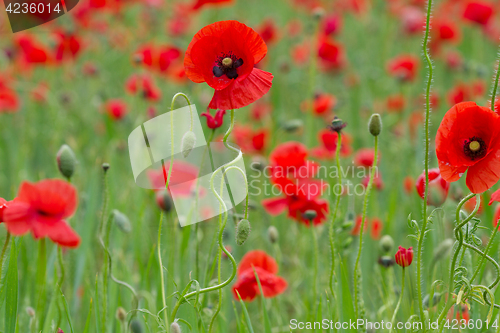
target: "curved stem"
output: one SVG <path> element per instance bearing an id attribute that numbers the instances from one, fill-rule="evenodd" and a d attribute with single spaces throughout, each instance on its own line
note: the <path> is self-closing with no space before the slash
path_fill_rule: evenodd
<path id="1" fill-rule="evenodd" d="M 392 317 L 391 322 L 392 325 L 391 326 L 389 333 L 392 333 L 394 325 L 396 318 L 397 313 L 400 307 L 403 297 L 404 290 L 405 284 L 405 267 L 403 267 L 402 270 L 402 284 L 400 296 L 397 304 Z"/>
<path id="2" fill-rule="evenodd" d="M 429 69 L 426 91 L 425 131 L 425 160 L 424 164 L 425 182 L 423 206 L 423 223 L 421 231 L 418 241 L 417 250 L 417 295 L 421 322 L 425 319 L 424 314 L 422 294 L 423 277 L 422 272 L 422 256 L 423 242 L 425 237 L 428 219 L 427 214 L 427 205 L 429 176 L 429 146 L 430 142 L 429 135 L 430 111 L 430 92 L 433 75 L 433 66 L 428 51 L 428 45 L 430 25 L 430 21 L 432 6 L 432 0 L 428 0 L 428 4 L 426 20 L 426 27 L 423 45 L 423 50 Z M 425 322 L 424 324 L 424 333 L 425 333 Z"/>
<path id="3" fill-rule="evenodd" d="M 173 110 L 174 106 L 175 100 L 180 96 L 184 97 L 186 101 L 190 108 L 191 123 L 190 128 L 191 132 L 193 130 L 193 126 L 194 122 L 193 117 L 193 112 L 190 101 L 186 94 L 179 92 L 173 96 L 171 104 L 171 111 Z"/>
<path id="4" fill-rule="evenodd" d="M 493 243 L 493 240 L 498 232 L 498 230 L 500 227 L 500 226 L 496 225 L 498 226 L 494 226 L 494 230 L 491 235 L 487 245 L 483 254 L 478 265 L 475 270 L 472 277 L 471 276 L 470 282 L 472 283 L 479 272 L 480 269 L 486 257 L 486 256 L 490 249 Z"/>
<path id="5" fill-rule="evenodd" d="M 359 245 L 358 252 L 354 268 L 354 286 L 355 306 L 355 310 L 356 318 L 361 318 L 359 312 L 359 307 L 358 303 L 361 301 L 359 298 L 361 291 L 361 284 L 359 280 L 361 274 L 360 270 L 359 265 L 362 249 L 363 240 L 364 226 L 366 219 L 366 215 L 368 200 L 372 187 L 375 173 L 374 170 L 377 166 L 378 160 L 378 136 L 374 136 L 374 158 L 371 170 L 370 171 L 370 176 L 365 195 L 364 199 L 362 217 L 359 236 Z"/>
<path id="6" fill-rule="evenodd" d="M 337 167 L 338 181 L 337 183 L 339 186 L 340 193 L 337 194 L 335 206 L 329 228 L 329 238 L 331 254 L 331 259 L 330 282 L 330 291 L 333 297 L 334 295 L 333 282 L 334 278 L 335 262 L 334 234 L 334 225 L 337 215 L 340 201 L 340 197 L 342 192 L 342 173 L 340 169 L 340 162 L 339 158 L 341 145 L 341 133 L 338 133 L 338 138 L 336 150 L 335 155 Z"/>
<path id="7" fill-rule="evenodd" d="M 234 128 L 235 121 L 234 110 L 233 108 L 230 112 L 230 126 L 225 134 L 223 138 L 223 143 L 225 143 L 226 145 L 227 140 L 231 133 Z"/>

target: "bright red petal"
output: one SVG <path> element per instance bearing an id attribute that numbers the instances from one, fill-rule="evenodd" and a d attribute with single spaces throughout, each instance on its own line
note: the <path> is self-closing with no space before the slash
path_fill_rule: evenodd
<path id="1" fill-rule="evenodd" d="M 55 225 L 47 230 L 47 236 L 54 242 L 62 246 L 66 247 L 75 248 L 79 246 L 80 242 L 80 238 L 72 228 L 63 220 L 61 220 Z"/>
<path id="2" fill-rule="evenodd" d="M 466 180 L 466 184 L 470 191 L 474 193 L 481 193 L 487 190 L 496 184 L 500 178 L 500 149 L 495 151 L 490 152 L 486 157 L 474 165 L 470 167 L 468 171 Z"/>
<path id="3" fill-rule="evenodd" d="M 263 251 L 259 250 L 255 250 L 247 253 L 242 259 L 238 268 L 238 276 L 247 270 L 252 270 L 252 267 L 258 267 L 263 269 L 263 270 L 272 274 L 276 274 L 278 271 L 278 267 L 276 262 L 273 258 Z"/>
<path id="4" fill-rule="evenodd" d="M 255 67 L 246 79 L 239 81 L 237 80 L 226 88 L 222 90 L 216 90 L 210 103 L 208 108 L 215 109 L 221 109 L 225 110 L 241 108 L 250 104 L 261 98 L 263 96 L 268 92 L 272 85 L 273 74 L 261 70 Z"/>
<path id="5" fill-rule="evenodd" d="M 285 198 L 268 198 L 270 199 L 266 199 L 262 200 L 262 204 L 264 208 L 269 214 L 274 216 L 278 215 L 282 213 L 286 210 L 287 206 L 287 199 Z"/>

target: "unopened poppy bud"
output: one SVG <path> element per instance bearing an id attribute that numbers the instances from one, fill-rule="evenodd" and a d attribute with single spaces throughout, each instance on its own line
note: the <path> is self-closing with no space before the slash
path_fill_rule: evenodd
<path id="1" fill-rule="evenodd" d="M 103 163 L 102 166 L 102 168 L 105 173 L 109 170 L 110 166 L 109 163 Z"/>
<path id="2" fill-rule="evenodd" d="M 331 130 L 336 132 L 339 133 L 343 130 L 342 129 L 346 127 L 348 123 L 344 123 L 341 119 L 336 116 L 335 116 L 331 123 L 331 127 L 330 125 Z"/>
<path id="3" fill-rule="evenodd" d="M 413 251 L 412 247 L 405 249 L 404 247 L 400 246 L 395 256 L 396 263 L 402 267 L 406 267 L 410 265 L 411 265 L 413 258 Z"/>
<path id="4" fill-rule="evenodd" d="M 379 245 L 382 252 L 387 253 L 391 252 L 394 246 L 394 242 L 391 236 L 387 235 L 384 235 L 380 240 Z"/>
<path id="5" fill-rule="evenodd" d="M 184 135 L 182 139 L 181 146 L 181 150 L 184 157 L 185 158 L 187 158 L 190 153 L 193 149 L 195 145 L 196 141 L 196 136 L 194 132 L 193 131 L 189 131 L 184 134 Z"/>
<path id="6" fill-rule="evenodd" d="M 279 237 L 279 233 L 276 227 L 274 226 L 270 226 L 268 229 L 268 236 L 271 243 L 275 243 L 278 241 Z"/>
<path id="7" fill-rule="evenodd" d="M 236 230 L 236 243 L 239 245 L 243 245 L 247 239 L 249 235 L 251 230 L 249 221 L 246 219 L 241 219 L 237 225 Z"/>
<path id="8" fill-rule="evenodd" d="M 381 133 L 382 127 L 382 122 L 381 118 L 379 114 L 374 114 L 370 117 L 369 124 L 369 131 L 372 135 L 376 137 L 377 136 Z"/>
<path id="9" fill-rule="evenodd" d="M 32 307 L 28 306 L 27 308 L 26 306 L 26 312 L 29 317 L 34 317 L 35 315 L 35 311 Z"/>
<path id="10" fill-rule="evenodd" d="M 119 229 L 125 233 L 129 233 L 132 229 L 130 221 L 126 215 L 115 209 L 112 212 L 114 222 L 115 222 Z"/>
<path id="11" fill-rule="evenodd" d="M 57 154 L 56 157 L 58 168 L 62 175 L 69 180 L 74 173 L 75 167 L 77 162 L 74 154 L 72 150 L 67 144 L 62 145 Z"/>
<path id="12" fill-rule="evenodd" d="M 303 217 L 308 220 L 310 221 L 314 220 L 317 216 L 317 212 L 314 210 L 307 210 L 303 213 Z"/>
<path id="13" fill-rule="evenodd" d="M 325 9 L 322 7 L 321 7 L 317 6 L 319 7 L 315 7 L 312 12 L 313 17 L 318 20 L 324 17 L 325 15 Z"/>
<path id="14" fill-rule="evenodd" d="M 118 307 L 116 313 L 116 317 L 120 322 L 124 322 L 126 319 L 127 314 L 125 309 L 122 307 Z"/>
<path id="15" fill-rule="evenodd" d="M 171 333 L 181 333 L 181 329 L 178 323 L 177 322 L 173 322 L 171 325 L 170 330 Z"/>
<path id="16" fill-rule="evenodd" d="M 137 319 L 133 319 L 130 324 L 130 329 L 132 333 L 143 333 L 143 329 L 142 325 Z"/>
<path id="17" fill-rule="evenodd" d="M 289 133 L 293 133 L 303 128 L 303 121 L 299 119 L 293 119 L 286 121 L 282 126 L 285 131 Z"/>
<path id="18" fill-rule="evenodd" d="M 393 266 L 395 262 L 393 258 L 389 256 L 383 256 L 379 258 L 378 263 L 384 267 L 387 268 Z"/>
<path id="19" fill-rule="evenodd" d="M 156 201 L 158 205 L 162 210 L 166 212 L 170 212 L 172 209 L 173 204 L 172 199 L 170 195 L 167 191 L 168 190 L 162 190 L 157 192 L 156 193 Z"/>
<path id="20" fill-rule="evenodd" d="M 451 249 L 452 249 L 454 242 L 452 239 L 446 239 L 442 242 L 441 242 L 434 252 L 434 260 L 435 262 L 440 260 L 446 256 L 447 256 Z"/>
<path id="21" fill-rule="evenodd" d="M 64 331 L 60 328 L 58 328 L 57 333 L 64 333 Z"/>

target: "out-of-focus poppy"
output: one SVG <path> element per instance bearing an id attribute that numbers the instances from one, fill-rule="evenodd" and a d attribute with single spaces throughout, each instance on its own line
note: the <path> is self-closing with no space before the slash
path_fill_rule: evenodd
<path id="1" fill-rule="evenodd" d="M 429 205 L 432 205 L 438 207 L 442 205 L 445 201 L 447 197 L 450 185 L 447 181 L 442 178 L 440 174 L 439 167 L 434 169 L 430 169 L 428 173 L 429 177 L 429 188 L 427 201 Z M 425 171 L 417 179 L 415 185 L 417 192 L 422 199 L 424 199 L 425 185 Z"/>
<path id="2" fill-rule="evenodd" d="M 343 46 L 338 42 L 332 39 L 327 37 L 320 38 L 317 54 L 320 60 L 322 65 L 328 70 L 333 69 L 338 69 L 342 67 L 345 63 L 345 56 Z"/>
<path id="3" fill-rule="evenodd" d="M 249 126 L 235 125 L 232 134 L 236 144 L 241 148 L 242 152 L 250 154 L 253 153 L 262 153 L 266 145 L 268 136 L 268 132 L 266 129 L 254 130 Z"/>
<path id="4" fill-rule="evenodd" d="M 187 49 L 184 60 L 184 65 L 187 77 L 194 82 L 198 83 L 205 82 L 215 90 L 214 95 L 209 105 L 210 109 L 235 109 L 244 107 L 258 100 L 268 92 L 272 84 L 273 75 L 253 66 L 258 63 L 264 58 L 267 52 L 267 47 L 261 37 L 252 29 L 237 21 L 220 21 L 207 26 L 200 30 L 193 38 Z"/>
<path id="5" fill-rule="evenodd" d="M 75 188 L 70 184 L 64 181 L 56 179 L 48 179 L 35 183 L 23 182 L 20 187 L 18 195 L 14 200 L 9 203 L 7 208 L 3 212 L 3 218 L 8 231 L 14 235 L 23 235 L 30 231 L 35 239 L 47 237 L 57 244 L 66 247 L 77 247 L 80 243 L 80 238 L 67 223 L 64 219 L 73 215 L 77 206 L 77 194 Z"/>
<path id="6" fill-rule="evenodd" d="M 238 268 L 237 277 L 237 281 L 232 289 L 234 297 L 239 300 L 238 295 L 239 294 L 242 300 L 251 301 L 257 297 L 260 293 L 259 287 L 255 275 L 258 276 L 262 289 L 265 298 L 269 298 L 274 297 L 284 292 L 288 286 L 287 282 L 283 278 L 276 275 L 278 271 L 278 266 L 273 258 L 263 251 L 259 250 L 255 250 L 247 253 L 242 259 Z"/>
<path id="7" fill-rule="evenodd" d="M 480 25 L 486 26 L 493 14 L 493 8 L 491 4 L 481 1 L 471 1 L 467 3 L 463 15 L 465 19 Z"/>
<path id="8" fill-rule="evenodd" d="M 327 129 L 323 129 L 318 134 L 318 139 L 321 144 L 321 147 L 316 147 L 311 150 L 311 155 L 316 158 L 323 159 L 334 158 L 336 150 L 338 141 L 338 133 Z M 350 136 L 345 133 L 341 133 L 341 140 L 340 155 L 344 157 L 350 155 L 352 151 L 351 144 L 352 140 Z"/>
<path id="9" fill-rule="evenodd" d="M 144 98 L 151 101 L 156 101 L 160 99 L 161 93 L 158 87 L 154 83 L 152 77 L 146 74 L 134 74 L 130 76 L 126 83 L 126 89 L 128 93 L 134 94 L 139 93 Z"/>
<path id="10" fill-rule="evenodd" d="M 474 193 L 482 193 L 494 185 L 500 178 L 500 116 L 488 108 L 479 106 L 473 102 L 464 102 L 453 106 L 445 115 L 438 129 L 436 137 L 436 152 L 442 178 L 449 182 L 457 181 L 467 170 L 466 186 Z"/>
<path id="11" fill-rule="evenodd" d="M 127 106 L 125 102 L 120 99 L 114 99 L 107 101 L 104 106 L 104 108 L 107 114 L 114 120 L 120 120 L 126 115 L 127 111 Z"/>
<path id="12" fill-rule="evenodd" d="M 414 78 L 418 69 L 418 58 L 412 55 L 401 55 L 392 59 L 388 64 L 388 70 L 391 75 L 401 80 L 406 81 L 413 81 Z"/>
<path id="13" fill-rule="evenodd" d="M 223 118 L 226 113 L 226 110 L 217 110 L 215 116 L 211 115 L 209 110 L 206 110 L 208 111 L 201 114 L 199 115 L 205 117 L 206 117 L 207 123 L 208 128 L 213 129 L 220 128 L 223 124 Z"/>
<path id="14" fill-rule="evenodd" d="M 81 49 L 81 44 L 80 39 L 77 35 L 60 31 L 56 33 L 57 43 L 55 53 L 55 57 L 56 61 L 62 61 L 68 59 L 72 59 L 76 58 Z"/>

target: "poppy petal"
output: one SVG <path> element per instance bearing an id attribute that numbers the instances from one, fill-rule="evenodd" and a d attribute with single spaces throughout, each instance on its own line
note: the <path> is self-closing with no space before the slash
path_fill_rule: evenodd
<path id="1" fill-rule="evenodd" d="M 30 226 L 28 222 L 30 218 L 30 208 L 29 204 L 23 202 L 19 202 L 14 201 L 9 204 L 8 208 L 4 210 L 3 217 L 4 221 L 9 232 L 14 235 L 22 235 L 26 233 L 30 230 Z"/>
<path id="2" fill-rule="evenodd" d="M 250 104 L 261 98 L 263 96 L 268 92 L 272 85 L 273 74 L 261 70 L 255 67 L 250 74 L 242 81 L 237 80 L 226 88 L 221 90 L 216 90 L 210 103 L 208 108 L 215 109 L 223 109 L 225 110 L 241 108 Z"/>
<path id="3" fill-rule="evenodd" d="M 495 191 L 491 196 L 489 204 L 490 205 L 494 202 L 500 202 L 500 188 L 499 190 Z"/>
<path id="4" fill-rule="evenodd" d="M 52 227 L 47 229 L 47 236 L 54 242 L 62 246 L 66 247 L 75 248 L 79 246 L 80 242 L 80 238 L 72 228 L 68 225 L 66 221 L 62 220 Z"/>
<path id="5" fill-rule="evenodd" d="M 439 168 L 441 175 L 442 178 L 448 182 L 453 182 L 458 180 L 467 170 L 467 166 L 457 166 L 459 167 L 451 166 L 449 163 L 439 160 Z"/>
<path id="6" fill-rule="evenodd" d="M 285 198 L 268 198 L 270 199 L 266 199 L 262 200 L 262 204 L 267 213 L 271 215 L 276 216 L 282 213 L 286 210 L 287 206 L 287 199 Z"/>
<path id="7" fill-rule="evenodd" d="M 278 267 L 276 261 L 270 256 L 266 252 L 259 250 L 255 250 L 247 253 L 242 259 L 239 265 L 238 270 L 238 276 L 247 270 L 253 267 L 258 267 L 272 274 L 276 274 L 278 271 Z"/>
<path id="8" fill-rule="evenodd" d="M 500 149 L 495 151 L 491 152 L 483 159 L 474 165 L 470 167 L 468 171 L 466 180 L 466 184 L 470 191 L 474 193 L 482 193 L 490 188 L 497 183 L 500 178 Z"/>

